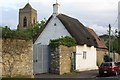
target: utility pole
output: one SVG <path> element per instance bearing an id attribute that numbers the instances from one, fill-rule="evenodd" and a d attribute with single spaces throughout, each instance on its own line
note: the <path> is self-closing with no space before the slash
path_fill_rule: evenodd
<path id="1" fill-rule="evenodd" d="M 111 44 L 111 25 L 109 23 L 109 56 L 110 56 Z"/>
<path id="2" fill-rule="evenodd" d="M 120 31 L 119 29 L 118 36 L 118 53 L 120 53 Z"/>
<path id="3" fill-rule="evenodd" d="M 118 40 L 118 52 L 120 55 L 120 0 L 118 3 L 118 38 L 117 36 Z"/>

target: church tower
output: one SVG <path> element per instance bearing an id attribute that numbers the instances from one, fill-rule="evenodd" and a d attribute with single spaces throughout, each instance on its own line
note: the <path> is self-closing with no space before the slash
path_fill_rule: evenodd
<path id="1" fill-rule="evenodd" d="M 33 28 L 33 27 L 35 24 L 37 20 L 37 11 L 31 7 L 32 6 L 28 3 L 27 3 L 24 8 L 20 9 L 19 10 L 19 21 L 18 28 L 19 30 L 23 30 L 31 28 Z"/>

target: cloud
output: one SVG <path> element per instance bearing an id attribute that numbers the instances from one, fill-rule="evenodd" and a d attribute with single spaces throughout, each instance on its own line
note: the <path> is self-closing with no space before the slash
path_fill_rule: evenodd
<path id="1" fill-rule="evenodd" d="M 1 18 L 0 24 L 1 23 L 0 25 L 4 26 L 8 26 L 12 29 L 16 29 L 18 22 L 18 10 L 11 8 L 7 9 L 9 8 L 4 8 L 0 11 L 2 11 L 2 15 L 1 14 L 0 16 L 3 16 Z M 14 15 L 13 16 L 13 14 L 14 14 Z"/>
<path id="2" fill-rule="evenodd" d="M 109 28 L 107 24 L 107 26 L 102 26 L 95 24 L 93 24 L 88 27 L 91 28 L 99 35 L 108 34 L 108 32 Z M 115 34 L 115 29 L 116 31 L 117 27 L 113 27 L 111 24 L 111 34 L 115 35 L 113 34 Z"/>
<path id="3" fill-rule="evenodd" d="M 93 29 L 99 34 L 106 33 L 107 27 L 104 26 L 107 26 L 109 24 L 113 24 L 115 21 L 117 17 L 117 5 L 119 0 L 58 0 L 58 2 L 60 5 L 60 12 L 72 17 L 76 18 L 82 23 L 86 26 L 92 26 Z M 17 27 L 18 23 L 18 17 L 19 9 L 24 7 L 28 0 L 12 0 L 4 1 L 6 0 L 1 0 L 0 5 L 0 9 L 2 9 L 2 15 L 0 15 L 0 18 L 2 18 L 2 20 L 0 20 L 0 24 L 1 26 L 1 21 L 3 25 L 7 25 L 11 27 L 13 29 Z M 36 9 L 38 13 L 38 21 L 40 21 L 44 18 L 48 18 L 52 14 L 53 8 L 53 2 L 54 4 L 56 0 L 29 0 L 29 1 L 32 6 L 32 7 Z M 3 16 L 5 17 L 2 17 Z"/>
<path id="4" fill-rule="evenodd" d="M 96 24 L 92 24 L 91 26 L 90 24 L 90 28 L 92 28 L 98 35 L 109 34 L 107 33 L 108 27 L 104 26 L 100 26 Z"/>

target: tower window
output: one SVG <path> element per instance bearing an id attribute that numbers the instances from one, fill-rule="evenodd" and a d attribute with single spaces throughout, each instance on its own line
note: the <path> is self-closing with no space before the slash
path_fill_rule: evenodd
<path id="1" fill-rule="evenodd" d="M 24 17 L 23 22 L 23 27 L 27 27 L 27 19 L 28 18 Z"/>
<path id="2" fill-rule="evenodd" d="M 33 20 L 33 24 L 35 24 L 35 17 Z"/>

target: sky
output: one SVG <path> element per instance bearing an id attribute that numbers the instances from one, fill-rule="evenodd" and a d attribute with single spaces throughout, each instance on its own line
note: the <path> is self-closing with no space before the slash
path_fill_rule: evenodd
<path id="1" fill-rule="evenodd" d="M 64 14 L 77 19 L 84 25 L 93 29 L 98 35 L 107 34 L 108 26 L 110 24 L 111 24 L 113 32 L 116 28 L 117 30 L 118 24 L 117 20 L 118 16 L 118 3 L 120 0 L 58 0 L 58 2 L 60 5 L 60 13 Z M 19 14 L 19 9 L 24 7 L 28 2 L 29 1 L 29 2 L 33 8 L 37 10 L 38 18 L 37 20 L 40 21 L 44 19 L 45 18 L 47 19 L 52 15 L 53 11 L 53 4 L 56 3 L 56 0 L 7 0 L 0 0 L 0 26 L 8 26 L 12 29 L 17 29 Z"/>

